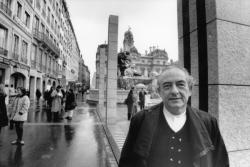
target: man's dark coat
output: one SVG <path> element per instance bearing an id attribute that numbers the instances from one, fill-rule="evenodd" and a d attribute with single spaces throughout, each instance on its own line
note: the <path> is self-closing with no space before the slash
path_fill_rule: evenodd
<path id="1" fill-rule="evenodd" d="M 229 163 L 228 156 L 225 145 L 222 138 L 218 127 L 217 120 L 206 112 L 200 111 L 191 107 L 187 107 L 187 117 L 190 123 L 189 128 L 193 130 L 189 132 L 192 143 L 190 143 L 193 149 L 189 152 L 192 155 L 193 167 L 229 167 Z M 119 167 L 147 167 L 147 160 L 150 152 L 154 134 L 156 130 L 159 120 L 160 112 L 163 112 L 163 102 L 147 110 L 140 112 L 133 117 L 131 121 L 129 131 L 120 156 Z"/>

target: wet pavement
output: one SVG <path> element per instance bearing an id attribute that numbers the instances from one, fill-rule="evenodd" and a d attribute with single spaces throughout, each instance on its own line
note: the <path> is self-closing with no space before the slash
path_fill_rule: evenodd
<path id="1" fill-rule="evenodd" d="M 25 142 L 24 146 L 11 145 L 10 142 L 16 139 L 16 135 L 15 130 L 11 130 L 7 127 L 3 128 L 0 137 L 0 167 L 74 167 L 110 167 L 117 166 L 114 160 L 114 157 L 108 143 L 101 124 L 96 114 L 96 109 L 94 106 L 90 106 L 82 102 L 78 102 L 78 106 L 74 113 L 74 118 L 70 121 L 65 119 L 57 122 L 51 122 L 50 116 L 40 100 L 40 104 L 33 104 L 30 109 L 28 120 L 24 125 L 24 135 L 23 139 Z"/>

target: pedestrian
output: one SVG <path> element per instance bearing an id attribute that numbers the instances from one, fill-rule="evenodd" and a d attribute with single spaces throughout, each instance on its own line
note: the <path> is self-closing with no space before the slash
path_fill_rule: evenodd
<path id="1" fill-rule="evenodd" d="M 131 116 L 132 115 L 135 101 L 136 100 L 134 94 L 135 89 L 136 88 L 132 87 L 131 88 L 126 99 L 125 98 L 125 103 L 127 106 L 128 111 L 127 109 L 128 112 L 127 113 L 127 119 L 130 120 Z"/>
<path id="2" fill-rule="evenodd" d="M 13 120 L 14 124 L 16 129 L 17 139 L 11 142 L 11 144 L 19 144 L 24 145 L 24 141 L 22 140 L 23 136 L 23 125 L 25 121 L 27 121 L 28 114 L 28 110 L 30 106 L 30 101 L 27 95 L 26 89 L 22 87 L 18 87 L 20 88 L 17 88 L 17 96 L 14 101 L 12 105 L 13 107 L 13 111 L 12 111 L 10 119 Z"/>
<path id="3" fill-rule="evenodd" d="M 138 108 L 139 97 L 137 89 L 134 89 L 133 92 L 133 106 L 131 116 L 130 120 L 137 112 L 138 110 Z"/>
<path id="4" fill-rule="evenodd" d="M 66 101 L 65 108 L 66 116 L 65 118 L 69 120 L 71 120 L 73 116 L 73 112 L 76 106 L 77 106 L 75 97 L 74 93 L 72 89 L 69 89 L 69 90 L 66 95 Z"/>
<path id="5" fill-rule="evenodd" d="M 143 110 L 145 107 L 145 97 L 146 93 L 144 89 L 142 88 L 140 92 L 139 93 L 139 100 L 140 110 Z"/>
<path id="6" fill-rule="evenodd" d="M 41 96 L 41 91 L 38 89 L 36 89 L 36 97 L 38 102 Z"/>
<path id="7" fill-rule="evenodd" d="M 45 90 L 43 96 L 45 103 L 46 109 L 48 107 L 48 103 L 49 95 L 49 90 Z"/>
<path id="8" fill-rule="evenodd" d="M 61 86 L 57 86 L 55 90 L 53 90 L 53 92 L 51 94 L 52 101 L 51 106 L 52 117 L 54 121 L 58 121 L 60 119 L 59 116 L 59 115 L 61 111 L 62 106 L 61 102 L 63 97 L 63 95 L 61 91 Z"/>
<path id="9" fill-rule="evenodd" d="M 81 90 L 82 95 L 82 99 L 84 97 L 85 89 L 83 87 Z"/>
<path id="10" fill-rule="evenodd" d="M 8 121 L 7 110 L 5 100 L 6 96 L 7 96 L 4 89 L 4 85 L 2 84 L 0 84 L 0 134 L 1 132 L 1 128 L 6 126 L 8 125 Z"/>
<path id="11" fill-rule="evenodd" d="M 192 88 L 194 84 L 194 81 L 191 75 L 183 68 L 172 65 L 169 65 L 160 75 L 157 80 L 158 90 L 163 102 L 148 109 L 140 112 L 133 117 L 131 121 L 129 131 L 124 145 L 121 154 L 119 162 L 119 167 L 170 167 L 174 166 L 193 167 L 229 167 L 228 154 L 215 118 L 208 113 L 194 108 L 188 105 L 187 103 L 192 93 Z"/>
<path id="12" fill-rule="evenodd" d="M 63 96 L 61 102 L 61 107 L 62 105 L 61 110 L 60 118 L 62 118 L 62 120 L 65 113 L 65 106 L 66 96 L 66 92 L 64 88 L 62 87 L 61 86 L 61 91 Z"/>
<path id="13" fill-rule="evenodd" d="M 77 88 L 74 88 L 74 93 L 77 100 L 78 95 L 78 91 Z"/>
<path id="14" fill-rule="evenodd" d="M 49 91 L 47 95 L 48 96 L 47 99 L 48 101 L 47 102 L 50 113 L 51 111 L 52 101 L 53 99 L 51 95 L 52 93 L 55 89 L 55 87 L 53 86 L 51 86 Z"/>

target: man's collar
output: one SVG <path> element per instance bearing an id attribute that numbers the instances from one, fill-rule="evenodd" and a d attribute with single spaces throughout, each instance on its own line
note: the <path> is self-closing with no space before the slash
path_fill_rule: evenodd
<path id="1" fill-rule="evenodd" d="M 173 114 L 168 110 L 167 109 L 163 104 L 163 112 L 165 116 L 169 117 L 169 118 L 174 120 L 175 119 L 180 119 L 186 117 L 186 110 L 182 113 L 178 115 L 175 115 Z"/>
<path id="2" fill-rule="evenodd" d="M 184 112 L 179 115 L 175 115 L 168 111 L 164 105 L 163 109 L 163 113 L 166 120 L 171 129 L 175 132 L 178 132 L 184 125 L 186 121 L 186 109 L 185 112 Z"/>

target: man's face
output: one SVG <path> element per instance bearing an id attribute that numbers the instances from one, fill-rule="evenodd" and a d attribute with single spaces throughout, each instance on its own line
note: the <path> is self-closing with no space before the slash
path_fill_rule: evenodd
<path id="1" fill-rule="evenodd" d="M 175 115 L 178 115 L 185 111 L 189 97 L 191 96 L 191 90 L 190 90 L 187 82 L 187 78 L 184 72 L 181 70 L 177 68 L 173 68 L 164 72 L 159 78 L 159 93 L 163 101 L 165 106 L 168 111 Z"/>

